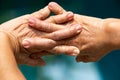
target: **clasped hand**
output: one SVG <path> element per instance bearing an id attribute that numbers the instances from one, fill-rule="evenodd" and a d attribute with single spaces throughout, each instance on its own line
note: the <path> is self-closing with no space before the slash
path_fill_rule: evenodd
<path id="1" fill-rule="evenodd" d="M 70 38 L 80 33 L 81 30 L 81 26 L 78 24 L 71 25 L 69 26 L 59 25 L 61 24 L 69 21 L 73 19 L 73 15 L 74 16 L 72 12 L 67 12 L 64 14 L 59 14 L 55 16 L 51 16 L 49 17 L 51 11 L 50 10 L 47 5 L 46 7 L 38 11 L 31 14 L 28 14 L 14 19 L 9 21 L 2 24 L 1 23 L 0 31 L 6 33 L 10 39 L 11 44 L 13 48 L 15 57 L 18 64 L 38 65 L 43 65 L 46 63 L 40 57 L 44 55 L 49 55 L 54 53 L 55 54 L 59 54 L 64 53 L 70 55 L 75 55 L 79 54 L 79 49 L 73 46 L 61 45 L 61 43 L 57 43 L 57 41 L 62 40 L 68 38 Z M 29 26 L 34 26 L 39 29 L 37 29 Z M 52 12 L 56 13 L 57 9 L 54 11 Z M 36 58 L 33 56 L 37 55 L 37 57 Z M 36 23 L 38 25 L 33 25 Z"/>
<path id="2" fill-rule="evenodd" d="M 31 14 L 26 15 L 22 16 L 1 24 L 0 30 L 6 33 L 9 37 L 12 44 L 11 44 L 13 48 L 15 57 L 18 64 L 38 65 L 45 65 L 45 63 L 43 59 L 41 57 L 46 55 L 61 54 L 63 53 L 68 55 L 77 56 L 76 59 L 78 62 L 81 61 L 87 62 L 92 61 L 96 61 L 100 59 L 109 52 L 113 50 L 114 49 L 114 45 L 112 43 L 111 45 L 110 34 L 108 34 L 109 29 L 107 25 L 107 21 L 109 20 L 97 18 L 86 16 L 75 14 L 71 13 L 73 12 L 68 12 L 65 10 L 59 5 L 57 3 L 51 2 L 44 8 L 38 11 Z M 55 13 L 57 15 L 51 16 L 49 16 L 51 12 Z"/>
<path id="3" fill-rule="evenodd" d="M 100 60 L 100 59 L 111 51 L 117 49 L 118 49 L 118 44 L 116 43 L 120 42 L 114 36 L 118 35 L 118 33 L 115 33 L 115 29 L 111 28 L 111 21 L 113 24 L 114 20 L 115 22 L 118 21 L 116 22 L 120 21 L 116 19 L 104 19 L 93 17 L 86 16 L 77 14 L 74 14 L 74 18 L 72 20 L 65 22 L 61 22 L 64 23 L 59 25 L 64 26 L 64 28 L 75 24 L 79 24 L 82 28 L 82 32 L 77 35 L 74 35 L 74 37 L 63 39 L 65 40 L 60 40 L 56 42 L 63 45 L 76 46 L 80 51 L 76 58 L 77 62 L 83 61 L 84 62 L 94 62 Z M 53 2 L 48 5 L 48 6 L 50 10 L 56 14 L 60 14 L 62 15 L 68 12 L 61 7 L 61 6 L 56 3 Z M 52 27 L 59 23 L 60 22 L 65 20 L 61 18 L 61 20 L 57 21 L 55 17 L 50 17 L 54 19 L 52 20 L 45 20 L 47 21 L 55 24 L 50 24 L 51 26 Z M 37 21 L 33 23 L 35 24 L 34 25 L 30 25 L 34 28 L 40 30 L 41 26 L 41 21 L 34 19 Z M 67 50 L 64 53 L 68 50 L 68 52 L 70 48 L 65 47 L 64 50 Z M 32 43 L 36 42 L 33 40 L 35 39 L 31 40 L 31 44 Z M 118 28 L 116 28 L 116 32 L 117 31 L 119 31 Z M 55 50 L 55 52 L 59 51 L 60 50 Z M 45 51 L 52 52 L 48 50 L 47 50 Z M 111 37 L 114 37 L 112 40 Z M 115 28 L 116 27 L 112 26 L 113 27 Z M 40 46 L 38 45 L 37 45 L 38 47 Z M 56 27 L 58 27 L 57 25 Z M 114 34 L 111 34 L 112 33 Z M 76 51 L 77 53 L 77 50 Z"/>

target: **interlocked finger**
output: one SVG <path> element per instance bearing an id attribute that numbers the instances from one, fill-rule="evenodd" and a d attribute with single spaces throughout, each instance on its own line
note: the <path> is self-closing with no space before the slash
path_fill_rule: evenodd
<path id="1" fill-rule="evenodd" d="M 74 16 L 75 15 L 71 12 L 65 12 L 65 13 L 53 16 L 51 16 L 47 19 L 45 21 L 58 24 L 63 23 L 65 23 L 72 20 Z"/>
<path id="2" fill-rule="evenodd" d="M 69 55 L 74 56 L 78 55 L 80 52 L 78 48 L 73 46 L 60 45 L 62 46 L 57 46 L 55 47 L 51 50 L 50 51 L 51 53 L 60 54 L 65 54 Z"/>
<path id="3" fill-rule="evenodd" d="M 42 37 L 47 38 L 54 40 L 60 40 L 69 38 L 74 36 L 80 33 L 82 30 L 81 26 L 79 24 L 75 24 L 77 25 L 74 25 L 70 27 L 66 28 L 62 30 L 56 31 L 49 34 L 47 34 Z"/>
<path id="4" fill-rule="evenodd" d="M 38 18 L 38 19 L 42 19 L 42 20 L 47 18 L 49 16 L 50 12 L 49 8 L 48 7 L 47 5 L 46 8 L 45 6 L 42 10 L 41 8 L 40 10 L 35 12 L 31 14 L 32 16 Z"/>
<path id="5" fill-rule="evenodd" d="M 45 22 L 47 21 L 42 21 L 36 18 L 33 18 L 29 19 L 29 24 L 31 27 L 41 31 L 48 32 L 52 32 L 58 30 L 62 30 L 60 29 L 66 28 L 62 25 L 58 25 L 53 23 Z"/>
<path id="6" fill-rule="evenodd" d="M 48 5 L 48 7 L 53 13 L 58 14 L 62 14 L 67 11 L 63 9 L 60 5 L 55 2 L 50 2 Z"/>

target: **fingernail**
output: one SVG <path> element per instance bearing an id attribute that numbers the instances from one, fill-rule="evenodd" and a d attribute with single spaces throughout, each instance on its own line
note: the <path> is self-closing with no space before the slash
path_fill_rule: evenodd
<path id="1" fill-rule="evenodd" d="M 74 49 L 72 55 L 77 56 L 80 52 L 77 48 L 75 51 Z"/>
<path id="2" fill-rule="evenodd" d="M 24 40 L 23 40 L 22 44 L 24 48 L 29 48 L 30 46 L 30 42 L 26 39 Z"/>
<path id="3" fill-rule="evenodd" d="M 34 26 L 35 22 L 35 21 L 36 20 L 32 19 L 27 20 L 29 21 L 29 25 L 32 26 Z"/>
<path id="4" fill-rule="evenodd" d="M 71 12 L 69 12 L 67 16 L 69 20 L 72 20 L 73 19 L 73 15 L 75 15 Z"/>

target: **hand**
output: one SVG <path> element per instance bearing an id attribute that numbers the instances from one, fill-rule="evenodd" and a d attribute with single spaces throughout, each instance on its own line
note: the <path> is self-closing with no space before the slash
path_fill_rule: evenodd
<path id="1" fill-rule="evenodd" d="M 80 53 L 77 57 L 76 59 L 79 63 L 79 61 L 88 62 L 97 61 L 107 54 L 109 52 L 113 50 L 115 49 L 113 48 L 117 48 L 112 44 L 110 44 L 114 42 L 111 42 L 111 34 L 108 34 L 112 32 L 109 32 L 113 30 L 113 27 L 112 29 L 108 28 L 108 21 L 109 23 L 111 22 L 106 19 L 102 19 L 93 17 L 86 16 L 75 14 L 75 16 L 72 22 L 66 24 L 69 25 L 70 25 L 74 23 L 81 24 L 83 28 L 82 29 L 81 35 L 80 33 L 79 36 L 75 37 L 66 41 L 68 42 L 64 44 L 70 45 L 70 44 L 75 46 L 79 48 L 81 52 Z M 57 14 L 58 12 L 59 11 L 62 15 L 62 13 L 66 12 L 64 9 L 57 4 L 56 3 L 52 3 L 52 5 L 49 5 L 49 7 L 51 10 L 52 11 L 56 11 Z M 54 4 L 54 9 L 53 7 Z M 56 10 L 57 8 L 58 10 Z"/>
<path id="2" fill-rule="evenodd" d="M 75 38 L 68 39 L 61 41 L 61 43 L 66 45 L 75 46 L 79 48 L 81 52 L 80 53 L 77 57 L 76 59 L 78 62 L 81 61 L 85 62 L 98 61 L 100 59 L 109 52 L 113 50 L 114 49 L 114 45 L 111 44 L 110 36 L 108 32 L 108 29 L 106 25 L 107 20 L 93 17 L 86 16 L 75 14 L 75 16 L 73 20 L 74 21 L 69 22 L 63 25 L 65 25 L 66 26 L 74 24 L 81 24 L 83 28 L 82 29 L 81 35 L 80 33 L 79 35 L 74 37 Z M 51 11 L 57 14 L 62 14 L 66 12 L 63 8 L 56 3 L 53 2 L 48 5 L 48 6 Z M 54 21 L 45 20 L 53 23 L 55 23 L 56 21 L 52 20 Z M 34 26 L 34 28 L 35 28 L 39 29 L 38 28 Z"/>
<path id="3" fill-rule="evenodd" d="M 74 41 L 77 42 L 79 42 L 79 46 L 80 44 L 79 48 L 81 51 L 80 55 L 78 55 L 76 59 L 78 63 L 79 62 L 81 61 L 86 62 L 92 62 L 100 60 L 100 59 L 111 51 L 114 50 L 114 46 L 115 47 L 112 43 L 111 45 L 111 40 L 110 40 L 111 38 L 109 32 L 107 31 L 108 27 L 106 25 L 106 19 L 102 19 L 93 17 L 83 16 L 79 15 L 75 15 L 76 17 L 74 18 L 78 21 L 80 22 L 78 23 L 82 23 L 83 29 L 82 33 L 76 38 L 77 39 L 72 42 L 74 43 Z"/>
<path id="4" fill-rule="evenodd" d="M 9 36 L 11 40 L 12 45 L 14 50 L 15 56 L 16 59 L 18 64 L 29 64 L 34 65 L 38 63 L 39 63 L 40 59 L 38 60 L 34 60 L 30 58 L 29 57 L 30 53 L 28 56 L 28 51 L 24 49 L 21 45 L 21 40 L 27 37 L 31 37 L 36 36 L 32 34 L 34 34 L 34 30 L 36 32 L 34 29 L 30 29 L 28 25 L 28 19 L 32 17 L 37 17 L 35 18 L 43 19 L 48 16 L 50 12 L 48 8 L 46 6 L 45 8 L 32 14 L 25 15 L 14 19 L 4 23 L 0 25 L 0 27 L 1 25 L 0 30 L 5 32 L 8 33 Z M 50 42 L 52 41 L 50 40 L 47 41 L 53 44 L 54 44 L 54 41 Z"/>
<path id="5" fill-rule="evenodd" d="M 14 19 L 4 23 L 0 25 L 0 30 L 7 33 L 9 35 L 11 43 L 12 43 L 12 46 L 14 50 L 15 55 L 17 62 L 17 63 L 22 64 L 34 65 L 38 65 L 39 64 L 44 65 L 44 63 L 41 58 L 37 59 L 31 59 L 30 57 L 31 53 L 35 53 L 39 51 L 35 50 L 28 50 L 22 47 L 21 41 L 24 39 L 29 38 L 36 38 L 36 39 L 38 38 L 43 42 L 41 45 L 41 50 L 53 48 L 56 44 L 57 43 L 53 40 L 47 38 L 43 38 L 42 36 L 48 34 L 49 34 L 48 38 L 49 37 L 53 38 L 52 37 L 56 35 L 54 34 L 60 35 L 61 32 L 65 32 L 68 34 L 65 36 L 70 37 L 74 35 L 78 34 L 77 31 L 77 29 L 80 33 L 80 29 L 72 28 L 71 29 L 67 28 L 65 30 L 57 31 L 54 29 L 56 28 L 46 29 L 45 31 L 47 32 L 42 32 L 44 31 L 44 26 L 43 29 L 41 32 L 35 29 L 29 27 L 28 23 L 29 23 L 30 18 L 35 17 L 38 19 L 43 20 L 47 18 L 50 13 L 49 9 L 47 8 L 49 7 L 45 7 L 45 8 L 31 14 L 25 15 Z M 71 32 L 76 33 L 72 35 L 67 35 Z M 52 29 L 56 32 L 49 33 L 48 32 L 51 32 Z M 42 44 L 45 43 L 49 46 L 44 45 Z M 70 18 L 68 18 L 64 20 L 68 21 L 66 20 Z M 61 25 L 60 27 L 62 27 Z M 59 38 L 58 39 L 59 41 Z"/>

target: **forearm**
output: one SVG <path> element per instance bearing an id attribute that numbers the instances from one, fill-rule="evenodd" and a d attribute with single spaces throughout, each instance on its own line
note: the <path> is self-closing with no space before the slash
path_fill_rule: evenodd
<path id="1" fill-rule="evenodd" d="M 5 36 L 7 35 L 1 32 L 0 33 L 0 56 L 1 54 L 0 59 L 0 76 L 1 80 L 25 80 L 24 76 L 22 75 L 17 66 L 17 64 L 15 60 L 14 54 L 12 53 L 14 53 L 9 40 L 8 36 Z"/>

